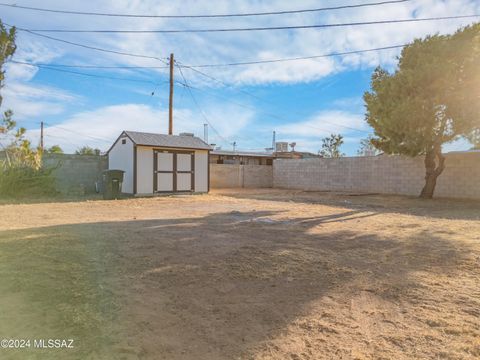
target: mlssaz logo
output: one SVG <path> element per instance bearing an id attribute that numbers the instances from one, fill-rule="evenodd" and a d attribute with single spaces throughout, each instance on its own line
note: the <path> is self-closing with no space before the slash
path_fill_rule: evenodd
<path id="1" fill-rule="evenodd" d="M 37 348 L 55 349 L 66 348 L 74 348 L 73 344 L 74 340 L 72 339 L 38 339 L 34 340 L 34 347 Z"/>

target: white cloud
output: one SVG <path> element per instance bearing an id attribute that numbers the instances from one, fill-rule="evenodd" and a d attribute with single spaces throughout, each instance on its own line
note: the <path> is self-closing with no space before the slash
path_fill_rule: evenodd
<path id="1" fill-rule="evenodd" d="M 451 33 L 460 26 L 471 23 L 472 19 L 438 21 L 335 28 L 310 30 L 187 34 L 70 34 L 52 35 L 71 41 L 104 48 L 165 58 L 173 52 L 178 61 L 185 64 L 206 64 L 306 56 L 380 47 L 408 43 L 414 38 L 436 33 Z M 41 13 L 7 8 L 2 9 L 2 21 L 27 28 L 90 29 L 156 29 L 217 28 L 317 24 L 455 15 L 480 13 L 480 2 L 476 0 L 416 0 L 405 3 L 338 11 L 281 16 L 268 16 L 255 18 L 199 19 L 136 19 L 93 17 Z M 355 70 L 378 65 L 394 68 L 399 49 L 337 57 L 246 66 L 200 69 L 232 85 L 289 84 L 314 81 L 347 70 Z M 294 2 L 260 2 L 256 0 L 229 0 L 209 1 L 187 0 L 180 2 L 161 0 L 100 0 L 93 2 L 66 2 L 58 0 L 42 0 L 42 7 L 90 11 L 148 14 L 185 14 L 238 13 L 333 6 L 333 0 L 298 0 Z M 107 106 L 69 116 L 59 126 L 90 136 L 81 140 L 57 128 L 47 128 L 51 136 L 57 136 L 55 143 L 63 142 L 66 149 L 72 150 L 89 142 L 102 148 L 124 129 L 165 132 L 167 115 L 165 111 L 143 105 L 128 104 Z M 33 84 L 32 80 L 38 71 L 33 67 L 8 63 L 6 87 L 3 91 L 5 104 L 13 108 L 20 119 L 37 118 L 66 112 L 73 101 L 83 100 L 76 95 L 56 88 Z M 99 52 L 56 42 L 19 32 L 16 60 L 49 63 L 61 63 L 112 65 L 163 65 L 159 61 Z M 306 120 L 277 127 L 279 134 L 313 150 L 318 150 L 319 139 L 332 133 L 345 133 L 346 141 L 363 135 L 348 128 L 367 129 L 362 115 L 345 111 L 354 107 L 356 112 L 358 104 L 349 106 L 349 100 L 344 100 L 344 104 L 334 103 L 331 107 L 344 110 L 324 111 Z M 206 104 L 205 111 L 215 127 L 228 142 L 239 136 L 241 130 L 251 124 L 254 112 L 219 102 Z M 175 129 L 202 133 L 204 120 L 199 112 L 191 109 L 176 109 L 177 120 Z M 190 82 L 198 87 L 219 85 L 186 68 L 184 72 Z M 166 70 L 151 71 L 152 78 L 166 77 Z M 35 0 L 22 0 L 22 6 L 39 6 Z M 211 140 L 220 143 L 221 139 L 210 129 Z M 118 70 L 122 73 L 134 75 L 135 71 Z M 91 137 L 102 137 L 96 140 Z"/>
<path id="2" fill-rule="evenodd" d="M 219 63 L 262 59 L 305 56 L 370 48 L 407 43 L 418 37 L 438 32 L 443 33 L 451 32 L 460 26 L 471 23 L 472 19 L 453 20 L 317 29 L 222 33 L 184 34 L 69 34 L 64 36 L 71 40 L 91 45 L 135 53 L 143 53 L 165 58 L 173 51 L 178 60 L 186 64 Z M 475 0 L 422 0 L 380 6 L 338 11 L 318 12 L 280 16 L 203 19 L 135 19 L 75 16 L 50 14 L 47 21 L 37 13 L 13 9 L 2 9 L 3 15 L 8 22 L 31 28 L 126 29 L 156 29 L 217 28 L 317 24 L 445 16 L 457 14 L 472 14 L 480 12 L 480 3 Z M 217 68 L 208 71 L 226 81 L 237 84 L 290 83 L 311 81 L 347 69 L 353 69 L 376 65 L 393 66 L 399 50 L 390 50 L 335 58 L 278 63 L 257 66 Z M 252 0 L 193 1 L 189 0 L 179 2 L 152 0 L 108 0 L 96 1 L 94 8 L 88 3 L 67 3 L 57 0 L 46 0 L 41 3 L 44 7 L 124 13 L 165 14 L 187 14 L 236 13 L 271 10 L 314 8 L 332 5 L 331 1 L 298 0 L 294 3 L 280 2 L 275 3 Z M 37 43 L 46 44 L 56 55 L 59 48 L 85 62 L 159 65 L 158 61 L 97 52 L 57 43 L 29 35 L 22 35 L 19 40 L 28 40 L 28 44 Z M 22 5 L 36 5 L 34 0 L 25 0 Z M 21 51 L 25 47 L 24 41 L 19 41 Z M 189 73 L 192 78 L 200 75 Z"/>
<path id="3" fill-rule="evenodd" d="M 159 133 L 166 133 L 168 129 L 168 111 L 161 109 L 156 109 L 146 105 L 138 104 L 125 104 L 104 107 L 89 111 L 81 112 L 56 125 L 46 127 L 44 131 L 46 147 L 56 144 L 60 145 L 66 152 L 73 152 L 78 148 L 85 145 L 107 150 L 122 130 L 129 130 Z M 237 108 L 229 106 L 216 106 L 215 108 L 205 107 L 205 111 L 209 114 L 209 120 L 221 135 L 227 138 L 234 135 L 246 127 L 254 116 L 253 112 L 240 112 Z M 174 133 L 187 132 L 192 132 L 203 138 L 203 125 L 204 121 L 200 114 L 186 109 L 177 109 L 174 113 Z M 39 135 L 39 130 L 32 130 L 27 133 L 34 144 L 38 143 Z M 220 144 L 222 140 L 210 129 L 210 139 Z"/>
<path id="4" fill-rule="evenodd" d="M 53 115 L 62 113 L 74 100 L 79 101 L 81 98 L 61 89 L 40 85 L 30 85 L 22 81 L 15 81 L 6 85 L 2 92 L 4 99 L 2 106 L 5 109 L 12 109 L 15 115 L 15 119 L 20 120 L 40 120 L 48 115 Z"/>
<path id="5" fill-rule="evenodd" d="M 65 109 L 65 106 L 57 103 L 46 101 L 34 101 L 26 100 L 19 98 L 14 98 L 4 102 L 4 109 L 14 109 L 14 119 L 17 120 L 22 121 L 26 120 L 39 122 L 44 119 L 48 115 L 54 115 L 62 113 Z"/>
<path id="6" fill-rule="evenodd" d="M 344 144 L 354 146 L 359 143 L 360 139 L 364 138 L 369 134 L 369 129 L 365 122 L 362 114 L 353 113 L 341 110 L 329 110 L 320 112 L 306 120 L 284 124 L 276 128 L 279 141 L 297 142 L 296 150 L 301 151 L 307 151 L 315 153 L 320 149 L 323 137 L 329 137 L 331 133 L 344 135 Z"/>
<path id="7" fill-rule="evenodd" d="M 31 66 L 9 62 L 5 66 L 5 86 L 2 90 L 2 94 L 3 100 L 2 105 L 3 109 L 13 109 L 16 120 L 34 120 L 39 121 L 43 118 L 49 115 L 53 115 L 62 113 L 68 104 L 80 98 L 64 90 L 48 86 L 30 83 L 38 71 L 38 68 Z M 16 61 L 25 62 L 50 62 L 63 53 L 55 47 L 49 47 L 38 42 L 21 41 L 26 39 L 21 37 L 17 40 L 18 48 L 15 54 Z"/>
<path id="8" fill-rule="evenodd" d="M 345 133 L 355 132 L 355 129 L 369 131 L 363 118 L 363 115 L 346 112 L 346 111 L 333 110 L 331 111 L 323 111 L 304 121 L 294 122 L 277 127 L 278 132 L 281 133 L 305 137 L 324 137 L 334 133 L 346 134 Z"/>
<path id="9" fill-rule="evenodd" d="M 14 60 L 21 62 L 29 62 L 48 63 L 63 55 L 63 51 L 56 46 L 47 45 L 37 41 L 32 41 L 27 37 L 23 36 L 19 36 L 16 41 L 17 45 L 17 49 L 15 53 Z M 18 81 L 27 81 L 32 79 L 38 71 L 38 68 L 31 66 L 10 62 L 5 65 L 6 77 L 6 84 Z"/>
<path id="10" fill-rule="evenodd" d="M 336 108 L 343 108 L 347 109 L 358 108 L 362 108 L 364 105 L 363 97 L 359 96 L 357 97 L 356 97 L 339 98 L 333 101 L 332 105 Z"/>

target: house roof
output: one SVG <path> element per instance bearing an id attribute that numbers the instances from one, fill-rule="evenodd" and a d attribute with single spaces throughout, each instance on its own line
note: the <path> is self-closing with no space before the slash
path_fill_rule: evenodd
<path id="1" fill-rule="evenodd" d="M 219 150 L 212 150 L 211 153 L 213 155 L 218 155 L 239 156 L 260 157 L 273 157 L 273 153 L 261 152 L 257 152 L 239 151 Z"/>
<path id="2" fill-rule="evenodd" d="M 194 136 L 180 135 L 168 135 L 164 134 L 150 133 L 131 131 L 125 131 L 121 134 L 125 134 L 137 145 L 159 147 L 177 148 L 192 149 L 198 149 L 211 150 L 211 147 L 199 138 Z"/>

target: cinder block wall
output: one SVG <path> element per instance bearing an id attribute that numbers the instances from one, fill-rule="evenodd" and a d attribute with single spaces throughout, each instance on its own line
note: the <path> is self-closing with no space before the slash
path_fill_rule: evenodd
<path id="1" fill-rule="evenodd" d="M 267 188 L 273 186 L 273 167 L 266 165 L 245 165 L 223 164 L 210 164 L 210 187 L 214 189 L 217 188 L 237 188 L 241 187 L 256 188 Z"/>
<path id="2" fill-rule="evenodd" d="M 273 186 L 280 188 L 325 191 L 344 191 L 395 194 L 418 195 L 424 184 L 425 171 L 423 158 L 412 158 L 397 156 L 384 156 L 371 157 L 350 157 L 335 159 L 279 159 L 274 161 L 273 170 Z M 475 151 L 470 153 L 454 153 L 446 155 L 446 168 L 438 179 L 435 196 L 442 197 L 467 198 L 480 199 L 480 153 Z"/>
<path id="3" fill-rule="evenodd" d="M 76 194 L 81 195 L 85 193 L 91 193 L 95 192 L 95 182 L 100 178 L 102 171 L 106 170 L 108 160 L 106 156 L 93 156 L 81 155 L 59 154 L 45 154 L 43 157 L 43 167 L 56 167 L 54 174 L 56 180 L 57 190 L 66 194 Z"/>

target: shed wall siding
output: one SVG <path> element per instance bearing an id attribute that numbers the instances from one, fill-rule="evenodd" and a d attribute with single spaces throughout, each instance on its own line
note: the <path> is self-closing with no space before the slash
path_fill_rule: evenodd
<path id="1" fill-rule="evenodd" d="M 137 149 L 137 194 L 153 194 L 153 147 L 146 147 L 138 146 Z"/>
<path id="2" fill-rule="evenodd" d="M 133 147 L 134 147 L 133 143 L 129 138 L 125 138 L 126 140 L 126 144 L 122 144 L 122 139 L 124 138 L 119 138 L 110 151 L 108 155 L 108 169 L 114 169 L 121 170 L 125 171 L 123 184 L 122 187 L 122 192 L 132 194 L 133 192 Z"/>
<path id="3" fill-rule="evenodd" d="M 152 147 L 137 146 L 137 194 L 141 195 L 152 194 L 153 192 L 153 152 L 154 148 Z M 194 186 L 195 192 L 208 192 L 208 151 L 204 150 L 195 150 L 195 182 Z M 175 151 L 175 149 L 167 149 L 170 150 Z"/>
<path id="4" fill-rule="evenodd" d="M 195 187 L 194 185 L 195 192 L 208 192 L 208 169 L 209 165 L 208 160 L 208 151 L 200 150 L 196 150 L 195 153 Z"/>

